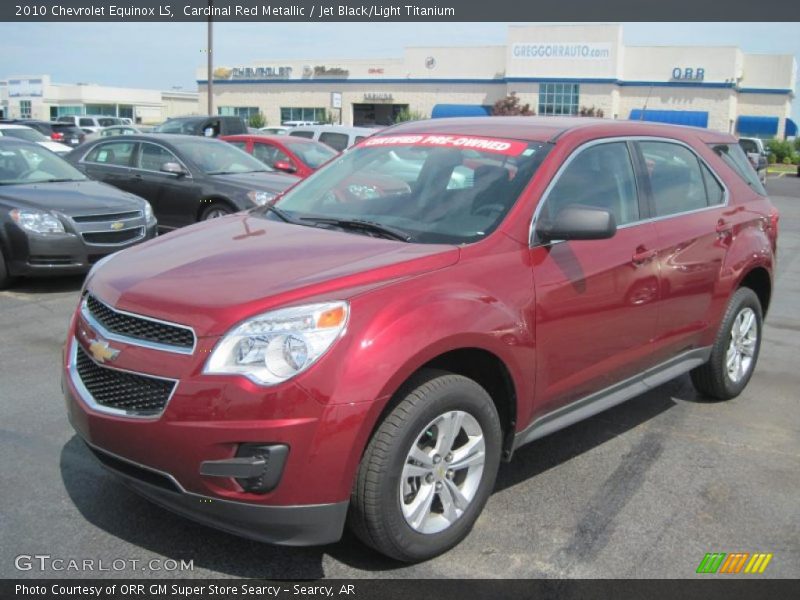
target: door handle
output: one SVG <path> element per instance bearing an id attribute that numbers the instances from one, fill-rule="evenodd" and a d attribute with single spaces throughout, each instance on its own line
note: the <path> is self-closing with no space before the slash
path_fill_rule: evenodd
<path id="1" fill-rule="evenodd" d="M 730 233 L 731 229 L 731 225 L 726 221 L 721 218 L 717 221 L 716 228 L 716 233 Z"/>
<path id="2" fill-rule="evenodd" d="M 639 266 L 648 262 L 655 258 L 657 251 L 653 249 L 648 250 L 641 246 L 636 249 L 636 250 L 632 257 L 632 261 L 635 266 Z"/>

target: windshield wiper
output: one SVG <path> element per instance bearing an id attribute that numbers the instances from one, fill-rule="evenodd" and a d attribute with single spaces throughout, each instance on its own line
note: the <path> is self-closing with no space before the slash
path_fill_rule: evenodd
<path id="1" fill-rule="evenodd" d="M 379 234 L 386 238 L 407 242 L 411 242 L 411 236 L 407 233 L 400 229 L 378 223 L 372 221 L 357 219 L 343 219 L 324 217 L 307 216 L 299 218 L 303 221 L 309 221 L 318 224 L 327 224 L 346 229 L 357 230 Z"/>
<path id="2" fill-rule="evenodd" d="M 30 183 L 47 183 L 68 182 L 73 182 L 84 181 L 87 179 L 59 178 L 49 178 L 45 179 L 33 181 Z"/>
<path id="3" fill-rule="evenodd" d="M 277 216 L 283 221 L 288 223 L 297 225 L 308 226 L 307 224 L 300 221 L 292 217 L 285 211 L 277 207 L 272 204 L 266 204 L 262 207 L 257 207 L 256 210 L 262 209 L 267 212 L 271 212 Z"/>

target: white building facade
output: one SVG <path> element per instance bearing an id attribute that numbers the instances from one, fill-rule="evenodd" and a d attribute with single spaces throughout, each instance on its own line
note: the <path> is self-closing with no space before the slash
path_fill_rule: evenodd
<path id="1" fill-rule="evenodd" d="M 510 26 L 505 46 L 471 47 L 407 47 L 402 57 L 387 59 L 330 60 L 323 59 L 260 61 L 248 66 L 217 67 L 214 76 L 214 113 L 248 116 L 261 111 L 272 126 L 287 121 L 317 121 L 327 117 L 351 125 L 390 124 L 404 108 L 427 117 L 488 113 L 495 102 L 513 92 L 538 114 L 579 114 L 592 109 L 608 118 L 654 120 L 694 125 L 723 131 L 766 137 L 796 135 L 790 112 L 797 81 L 797 62 L 792 55 L 748 55 L 737 47 L 669 46 L 623 46 L 621 25 L 606 25 L 558 25 Z M 198 68 L 199 111 L 206 114 L 206 71 Z"/>
<path id="2" fill-rule="evenodd" d="M 93 84 L 69 84 L 53 83 L 48 75 L 32 76 L 12 76 L 0 83 L 0 108 L 6 118 L 26 118 L 53 120 L 65 115 L 100 115 L 126 117 L 142 124 L 159 123 L 169 117 L 187 114 L 198 114 L 198 96 L 196 92 L 174 91 L 163 92 L 158 90 L 112 87 Z"/>

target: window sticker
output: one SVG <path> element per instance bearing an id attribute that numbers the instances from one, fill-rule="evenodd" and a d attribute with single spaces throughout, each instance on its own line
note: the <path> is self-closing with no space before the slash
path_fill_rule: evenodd
<path id="1" fill-rule="evenodd" d="M 438 135 L 398 135 L 371 137 L 360 143 L 359 147 L 391 146 L 404 145 L 442 147 L 460 149 L 469 149 L 512 156 L 517 156 L 523 153 L 528 147 L 527 142 L 494 138 L 468 136 Z"/>

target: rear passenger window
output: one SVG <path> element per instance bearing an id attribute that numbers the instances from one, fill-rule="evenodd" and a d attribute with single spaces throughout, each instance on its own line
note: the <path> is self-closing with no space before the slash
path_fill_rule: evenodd
<path id="1" fill-rule="evenodd" d="M 92 150 L 88 154 L 84 159 L 85 162 L 122 166 L 126 167 L 130 165 L 130 159 L 134 149 L 135 143 L 129 142 L 112 142 L 98 145 Z"/>
<path id="2" fill-rule="evenodd" d="M 654 216 L 659 217 L 682 213 L 707 207 L 709 203 L 706 193 L 706 186 L 699 161 L 693 152 L 681 145 L 665 142 L 639 142 L 649 176 L 652 193 Z"/>
<path id="3" fill-rule="evenodd" d="M 91 127 L 95 125 L 93 119 L 91 118 L 83 118 L 79 119 L 79 125 L 83 127 Z"/>
<path id="4" fill-rule="evenodd" d="M 348 135 L 340 133 L 328 132 L 322 132 L 319 137 L 319 141 L 340 152 L 345 150 L 348 146 L 349 140 Z"/>
<path id="5" fill-rule="evenodd" d="M 701 162 L 701 168 L 706 188 L 706 191 L 709 205 L 715 205 L 722 204 L 724 201 L 725 190 L 717 179 L 711 172 L 707 166 Z"/>
<path id="6" fill-rule="evenodd" d="M 758 175 L 739 144 L 715 144 L 711 147 L 735 173 L 757 193 L 766 197 L 767 192 L 763 185 L 759 179 Z"/>
<path id="7" fill-rule="evenodd" d="M 577 205 L 601 208 L 608 210 L 614 215 L 617 225 L 622 225 L 639 220 L 639 206 L 634 174 L 627 144 L 623 142 L 613 142 L 592 146 L 580 152 L 567 166 L 550 192 L 545 204 L 546 218 L 551 218 L 569 205 Z"/>

